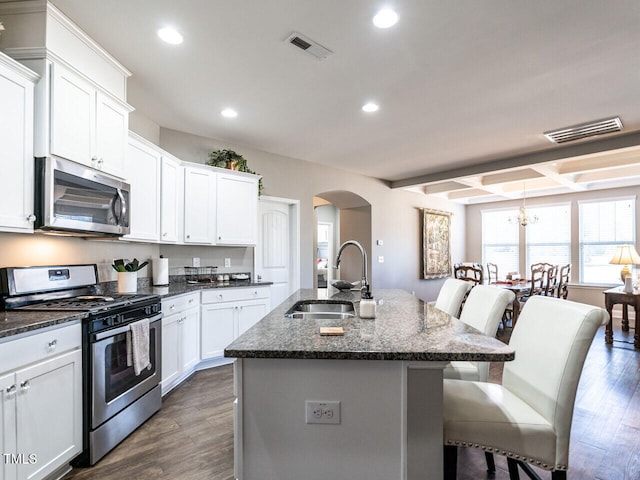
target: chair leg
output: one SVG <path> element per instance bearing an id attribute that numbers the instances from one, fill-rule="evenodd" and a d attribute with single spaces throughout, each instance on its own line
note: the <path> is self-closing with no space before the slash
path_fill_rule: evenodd
<path id="1" fill-rule="evenodd" d="M 518 480 L 520 479 L 518 469 L 518 462 L 514 459 L 507 457 L 507 460 L 509 475 L 510 480 Z"/>
<path id="2" fill-rule="evenodd" d="M 519 468 L 532 480 L 542 480 L 540 476 L 532 469 L 530 465 L 524 462 L 508 457 L 507 460 L 510 477 L 510 480 L 519 480 Z M 558 477 L 558 480 L 566 480 L 566 478 Z M 551 480 L 556 480 L 554 476 Z"/>
<path id="3" fill-rule="evenodd" d="M 567 472 L 565 471 L 553 471 L 552 474 L 552 480 L 566 480 L 567 478 Z"/>
<path id="4" fill-rule="evenodd" d="M 494 476 L 496 472 L 495 465 L 494 457 L 492 453 L 488 452 L 485 452 L 485 456 L 487 465 L 487 472 L 489 476 Z"/>
<path id="5" fill-rule="evenodd" d="M 456 480 L 457 476 L 457 446 L 445 445 L 443 450 L 443 454 L 444 480 Z"/>

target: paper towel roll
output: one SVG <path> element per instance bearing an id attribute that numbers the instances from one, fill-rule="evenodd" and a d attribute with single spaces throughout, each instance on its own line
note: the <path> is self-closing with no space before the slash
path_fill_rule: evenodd
<path id="1" fill-rule="evenodd" d="M 153 285 L 169 285 L 169 269 L 168 258 L 152 258 L 152 269 Z"/>

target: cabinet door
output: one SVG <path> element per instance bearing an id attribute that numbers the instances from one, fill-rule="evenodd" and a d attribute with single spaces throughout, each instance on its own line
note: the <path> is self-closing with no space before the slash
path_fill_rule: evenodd
<path id="1" fill-rule="evenodd" d="M 185 167 L 184 176 L 185 174 L 184 211 L 184 243 L 190 243 L 211 244 L 215 243 L 216 225 L 216 176 L 214 172 L 204 169 Z"/>
<path id="2" fill-rule="evenodd" d="M 238 335 L 240 335 L 254 325 L 266 315 L 269 310 L 267 300 L 257 300 L 250 302 L 243 302 L 238 307 Z"/>
<path id="3" fill-rule="evenodd" d="M 225 347 L 231 343 L 237 336 L 236 330 L 236 323 L 237 307 L 233 304 L 222 304 L 220 305 L 207 305 L 202 307 L 201 318 L 201 353 L 202 359 L 221 357 L 223 356 Z"/>
<path id="4" fill-rule="evenodd" d="M 256 245 L 257 239 L 258 180 L 248 177 L 222 174 L 218 174 L 217 197 L 217 244 L 234 245 Z"/>
<path id="5" fill-rule="evenodd" d="M 35 454 L 37 459 L 34 463 L 27 462 L 18 466 L 19 478 L 39 479 L 46 476 L 76 456 L 82 449 L 82 355 L 81 350 L 75 350 L 16 372 L 16 382 L 18 390 L 16 395 L 17 427 L 17 452 L 28 454 Z"/>
<path id="6" fill-rule="evenodd" d="M 162 167 L 161 172 L 161 242 L 178 242 L 180 238 L 180 234 L 179 221 L 182 216 L 178 214 L 182 210 L 181 185 L 182 172 L 178 161 L 164 155 L 163 154 L 161 162 Z"/>
<path id="7" fill-rule="evenodd" d="M 4 230 L 29 232 L 33 230 L 33 223 L 28 219 L 33 212 L 33 170 L 34 166 L 33 155 L 34 109 L 34 87 L 33 83 L 8 70 L 1 68 L 0 73 L 0 103 L 2 110 L 0 117 L 0 170 L 2 174 L 3 195 L 0 204 L 0 229 Z"/>
<path id="8" fill-rule="evenodd" d="M 181 360 L 181 368 L 183 372 L 191 369 L 196 366 L 200 359 L 200 318 L 198 309 L 187 310 L 182 316 L 181 331 L 181 351 L 182 355 Z"/>
<path id="9" fill-rule="evenodd" d="M 15 375 L 12 373 L 0 377 L 0 453 L 11 454 L 18 454 L 16 443 L 16 394 Z M 17 473 L 17 464 L 7 461 L 3 457 L 0 462 L 0 479 L 7 480 L 15 480 Z"/>
<path id="10" fill-rule="evenodd" d="M 160 152 L 134 138 L 130 138 L 128 143 L 126 161 L 127 178 L 131 185 L 130 233 L 127 238 L 142 240 L 158 241 L 160 237 L 160 188 L 161 157 Z"/>
<path id="11" fill-rule="evenodd" d="M 179 347 L 180 335 L 179 331 L 181 315 L 179 311 L 178 313 L 169 316 L 165 316 L 162 321 L 162 374 L 161 385 L 162 393 L 165 393 L 166 389 L 180 376 L 180 351 Z"/>
<path id="12" fill-rule="evenodd" d="M 125 169 L 126 150 L 128 137 L 128 109 L 101 92 L 96 92 L 96 113 L 95 156 L 97 160 L 98 168 L 116 176 L 129 178 L 129 171 Z"/>
<path id="13" fill-rule="evenodd" d="M 51 153 L 86 165 L 95 166 L 96 159 L 93 153 L 95 122 L 96 89 L 87 82 L 58 64 L 52 64 L 51 105 Z"/>

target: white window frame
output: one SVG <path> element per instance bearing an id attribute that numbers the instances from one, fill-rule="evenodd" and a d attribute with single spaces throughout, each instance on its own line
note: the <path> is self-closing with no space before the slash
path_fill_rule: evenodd
<path id="1" fill-rule="evenodd" d="M 578 222 L 579 226 L 578 237 L 579 263 L 579 280 L 581 284 L 588 285 L 597 285 L 610 286 L 615 284 L 603 282 L 585 282 L 584 278 L 585 268 L 583 256 L 583 244 L 592 245 L 598 244 L 607 245 L 621 245 L 631 243 L 635 245 L 636 241 L 636 195 L 627 196 L 581 200 L 577 202 L 578 206 Z M 632 210 L 631 217 L 633 222 L 632 235 L 632 239 L 628 240 L 623 240 L 608 242 L 582 242 L 583 231 L 582 212 L 582 205 L 593 203 L 602 203 L 617 202 L 619 201 L 630 201 Z M 620 280 L 617 284 L 622 283 Z"/>

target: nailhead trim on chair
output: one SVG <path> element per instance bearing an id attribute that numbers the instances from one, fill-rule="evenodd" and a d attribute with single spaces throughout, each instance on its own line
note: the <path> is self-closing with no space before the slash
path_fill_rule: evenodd
<path id="1" fill-rule="evenodd" d="M 550 471 L 560 471 L 558 470 L 567 471 L 569 466 L 563 465 L 558 465 L 552 466 L 535 459 L 525 457 L 515 453 L 488 446 L 456 440 L 446 440 L 446 445 L 451 445 L 478 448 L 486 452 L 499 454 L 529 463 Z"/>

